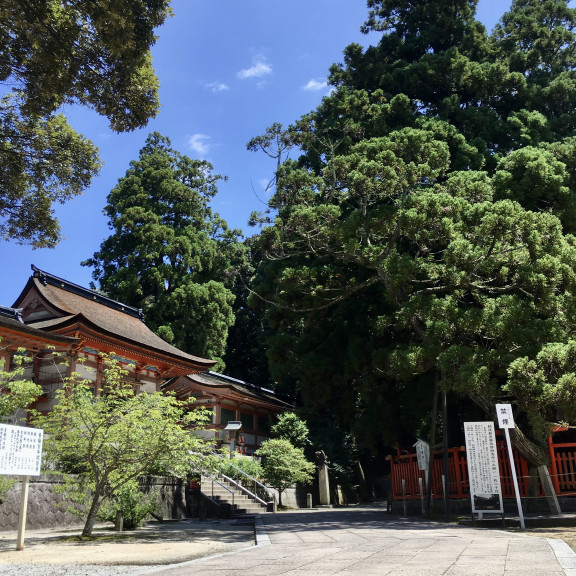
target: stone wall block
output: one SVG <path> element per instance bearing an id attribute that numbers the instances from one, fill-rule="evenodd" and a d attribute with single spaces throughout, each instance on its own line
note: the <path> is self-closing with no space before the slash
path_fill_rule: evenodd
<path id="1" fill-rule="evenodd" d="M 74 515 L 67 511 L 64 496 L 55 492 L 54 487 L 61 483 L 61 475 L 44 475 L 30 478 L 26 529 L 30 530 L 50 528 L 59 528 L 83 526 L 84 518 Z M 177 502 L 180 498 L 182 487 L 178 480 L 174 478 L 148 477 L 141 479 L 140 485 L 143 492 L 151 492 L 158 495 L 159 504 L 158 517 L 169 519 L 182 516 L 181 506 L 175 506 L 175 493 Z M 0 531 L 17 530 L 22 486 L 21 478 L 14 476 L 15 483 L 8 492 L 4 500 L 0 505 Z"/>

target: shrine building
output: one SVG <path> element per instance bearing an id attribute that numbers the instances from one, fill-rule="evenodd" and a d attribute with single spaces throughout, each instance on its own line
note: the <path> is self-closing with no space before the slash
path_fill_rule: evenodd
<path id="1" fill-rule="evenodd" d="M 10 369 L 13 357 L 21 347 L 34 357 L 23 376 L 33 380 L 42 387 L 44 393 L 32 407 L 40 411 L 49 411 L 54 404 L 56 390 L 61 386 L 63 378 L 75 372 L 92 384 L 96 395 L 100 392 L 102 375 L 102 352 L 117 360 L 127 372 L 125 380 L 132 383 L 138 392 L 173 391 L 179 399 L 194 397 L 197 403 L 213 410 L 213 417 L 210 435 L 225 443 L 230 440 L 221 431 L 229 420 L 239 419 L 245 424 L 243 442 L 238 451 L 250 453 L 269 436 L 270 425 L 278 414 L 292 407 L 277 397 L 274 392 L 210 371 L 215 361 L 186 353 L 171 345 L 152 332 L 144 323 L 142 311 L 111 299 L 99 293 L 77 285 L 32 266 L 33 274 L 12 307 L 0 307 L 0 359 L 4 359 L 4 369 Z M 65 368 L 61 362 L 60 357 L 68 361 Z"/>

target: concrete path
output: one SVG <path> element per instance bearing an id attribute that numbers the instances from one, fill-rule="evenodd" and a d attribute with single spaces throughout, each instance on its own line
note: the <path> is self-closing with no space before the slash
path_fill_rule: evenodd
<path id="1" fill-rule="evenodd" d="M 352 508 L 354 509 L 311 510 L 264 515 L 258 520 L 258 546 L 242 551 L 165 567 L 145 570 L 142 574 L 158 576 L 278 576 L 282 575 L 299 576 L 377 576 L 437 576 L 576 576 L 576 554 L 562 541 L 534 537 L 519 533 L 445 525 L 392 516 L 377 508 Z"/>

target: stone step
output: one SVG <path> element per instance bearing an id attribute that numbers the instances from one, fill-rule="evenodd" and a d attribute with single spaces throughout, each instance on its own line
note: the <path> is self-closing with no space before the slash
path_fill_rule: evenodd
<path id="1" fill-rule="evenodd" d="M 255 505 L 254 503 L 249 504 L 245 503 L 239 503 L 235 498 L 234 503 L 234 514 L 257 514 L 267 511 L 259 505 Z M 217 502 L 225 502 L 231 505 L 231 500 L 225 500 L 215 495 L 213 499 Z"/>
<path id="2" fill-rule="evenodd" d="M 265 509 L 265 507 L 259 503 L 244 495 L 239 493 L 234 493 L 234 504 L 241 507 L 249 507 L 257 509 Z M 232 495 L 224 491 L 218 492 L 215 490 L 213 494 L 214 499 L 218 499 L 227 502 L 232 503 Z M 212 493 L 209 494 L 212 496 Z"/>
<path id="3" fill-rule="evenodd" d="M 243 492 L 233 484 L 223 479 L 219 480 L 219 482 L 230 489 L 228 490 L 219 484 L 208 478 L 203 477 L 202 482 L 203 492 L 208 496 L 212 497 L 216 500 L 232 505 L 232 502 L 234 502 L 235 513 L 254 514 L 262 513 L 268 511 L 265 506 L 254 500 Z M 234 495 L 233 497 L 229 490 L 233 491 Z"/>

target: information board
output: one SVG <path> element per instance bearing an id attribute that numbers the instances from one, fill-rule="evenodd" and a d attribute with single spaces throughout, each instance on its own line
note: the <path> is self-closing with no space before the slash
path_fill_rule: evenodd
<path id="1" fill-rule="evenodd" d="M 0 474 L 26 476 L 36 476 L 40 474 L 42 455 L 43 431 L 42 429 L 0 424 Z"/>
<path id="2" fill-rule="evenodd" d="M 499 470 L 494 428 L 493 422 L 470 422 L 464 423 L 467 458 L 468 473 L 470 485 L 470 492 L 473 512 L 482 512 L 503 513 L 503 506 Z"/>

